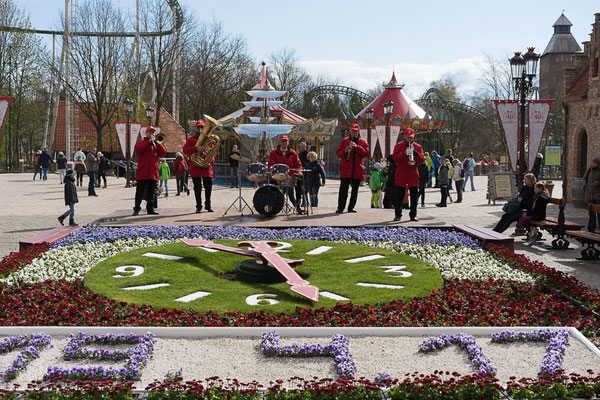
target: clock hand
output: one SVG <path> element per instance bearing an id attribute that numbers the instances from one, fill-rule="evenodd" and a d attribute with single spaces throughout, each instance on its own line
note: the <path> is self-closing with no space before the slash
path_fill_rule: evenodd
<path id="1" fill-rule="evenodd" d="M 226 246 L 226 245 L 215 243 L 209 240 L 180 239 L 178 239 L 182 242 L 190 246 L 197 247 L 211 248 L 217 250 L 219 250 L 235 254 L 242 255 L 254 258 L 261 258 L 261 253 L 251 250 L 244 249 Z M 282 258 L 293 268 L 302 263 L 304 259 L 293 260 Z"/>
<path id="2" fill-rule="evenodd" d="M 246 241 L 237 243 L 239 247 L 252 247 L 254 251 L 258 252 L 263 259 L 270 265 L 282 274 L 286 279 L 286 283 L 291 286 L 291 290 L 296 293 L 308 298 L 314 302 L 318 302 L 319 289 L 300 277 L 282 257 L 271 246 L 277 243 L 276 242 L 266 241 Z"/>

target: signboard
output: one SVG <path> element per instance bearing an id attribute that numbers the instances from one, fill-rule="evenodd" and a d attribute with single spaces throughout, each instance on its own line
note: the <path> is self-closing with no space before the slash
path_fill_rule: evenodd
<path id="1" fill-rule="evenodd" d="M 562 146 L 545 146 L 544 164 L 547 166 L 561 166 L 562 150 Z"/>
<path id="2" fill-rule="evenodd" d="M 515 176 L 509 172 L 494 172 L 490 171 L 488 177 L 488 205 L 491 200 L 494 202 L 499 199 L 506 200 L 513 198 L 517 194 Z"/>

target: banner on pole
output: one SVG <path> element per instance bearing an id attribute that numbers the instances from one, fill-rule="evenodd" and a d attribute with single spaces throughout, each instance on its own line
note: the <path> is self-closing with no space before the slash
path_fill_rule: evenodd
<path id="1" fill-rule="evenodd" d="M 394 125 L 390 126 L 390 154 L 392 154 L 395 146 L 397 143 L 399 135 L 400 137 L 401 126 L 397 125 Z"/>
<path id="2" fill-rule="evenodd" d="M 9 107 L 12 99 L 11 97 L 0 97 L 0 130 L 1 130 Z"/>
<path id="3" fill-rule="evenodd" d="M 130 153 L 133 157 L 135 145 L 137 141 L 138 136 L 139 136 L 142 125 L 141 123 L 131 123 L 130 126 Z M 158 127 L 156 131 L 159 131 Z"/>
<path id="4" fill-rule="evenodd" d="M 359 132 L 359 137 L 368 142 L 368 130 L 366 129 L 360 129 Z"/>
<path id="5" fill-rule="evenodd" d="M 377 125 L 376 128 L 377 139 L 379 143 L 381 151 L 383 156 L 385 156 L 386 152 L 386 126 L 384 125 Z"/>
<path id="6" fill-rule="evenodd" d="M 531 172 L 538 152 L 540 148 L 541 143 L 547 124 L 550 108 L 551 108 L 552 100 L 528 100 L 528 162 L 527 171 Z"/>
<path id="7" fill-rule="evenodd" d="M 517 174 L 518 147 L 519 135 L 519 123 L 518 100 L 494 100 L 500 122 L 508 151 L 509 160 L 510 160 L 509 164 L 513 173 Z"/>
<path id="8" fill-rule="evenodd" d="M 123 159 L 127 157 L 126 152 L 126 126 L 128 125 L 124 122 L 115 122 L 115 127 L 119 141 L 120 147 L 122 151 L 123 155 Z"/>

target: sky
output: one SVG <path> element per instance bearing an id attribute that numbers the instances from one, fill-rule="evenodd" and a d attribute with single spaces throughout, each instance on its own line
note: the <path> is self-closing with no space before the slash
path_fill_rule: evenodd
<path id="1" fill-rule="evenodd" d="M 365 91 L 390 80 L 393 70 L 399 82 L 406 85 L 404 90 L 412 97 L 418 97 L 427 90 L 431 81 L 450 77 L 464 97 L 474 93 L 480 85 L 480 79 L 489 59 L 504 61 L 516 51 L 524 52 L 532 45 L 539 54 L 543 52 L 553 33 L 552 26 L 563 11 L 573 25 L 571 31 L 578 43 L 588 40 L 595 13 L 600 12 L 600 1 L 596 0 L 447 0 L 412 1 L 398 0 L 303 0 L 299 1 L 279 0 L 250 1 L 246 0 L 178 0 L 181 6 L 192 13 L 202 22 L 221 22 L 226 32 L 246 38 L 250 53 L 258 62 L 268 61 L 271 54 L 285 47 L 295 50 L 299 64 L 313 76 L 324 76 L 340 85 L 353 87 Z M 64 9 L 65 0 L 13 0 L 30 16 L 33 27 L 43 29 L 54 28 L 59 20 L 59 12 Z M 122 7 L 135 11 L 135 0 L 118 0 Z M 86 0 L 76 0 L 80 5 Z"/>

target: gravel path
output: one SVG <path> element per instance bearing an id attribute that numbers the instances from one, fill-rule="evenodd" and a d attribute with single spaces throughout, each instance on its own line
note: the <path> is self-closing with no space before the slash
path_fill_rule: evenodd
<path id="1" fill-rule="evenodd" d="M 216 376 L 223 378 L 236 378 L 243 382 L 257 381 L 265 385 L 272 381 L 298 376 L 307 379 L 317 376 L 321 378 L 336 378 L 332 359 L 323 357 L 309 358 L 269 358 L 262 355 L 258 348 L 261 339 L 244 337 L 182 338 L 158 337 L 155 346 L 154 356 L 143 371 L 142 380 L 136 383 L 136 388 L 143 389 L 155 379 L 162 380 L 166 373 L 176 371 L 183 367 L 184 380 L 201 379 Z M 469 374 L 475 372 L 464 351 L 454 346 L 432 353 L 418 353 L 418 345 L 428 337 L 400 336 L 349 336 L 351 353 L 357 366 L 356 378 L 363 376 L 372 379 L 378 372 L 386 372 L 395 378 L 403 378 L 405 374 L 418 371 L 427 375 L 437 370 L 456 371 L 462 374 Z M 494 344 L 490 342 L 489 336 L 476 336 L 477 342 L 498 369 L 497 378 L 504 383 L 512 376 L 536 378 L 545 350 L 545 343 Z M 30 364 L 26 371 L 10 384 L 4 384 L 4 388 L 11 388 L 13 383 L 24 385 L 33 380 L 41 379 L 49 365 L 66 367 L 100 365 L 96 362 L 62 360 L 61 353 L 68 339 L 64 336 L 55 336 L 52 341 L 54 347 L 43 351 L 41 357 Z M 567 373 L 587 374 L 587 369 L 597 369 L 599 358 L 579 341 L 571 336 L 563 364 Z M 281 345 L 296 342 L 329 344 L 330 338 L 281 338 Z M 14 357 L 14 353 L 0 356 L 0 370 L 5 370 Z"/>

